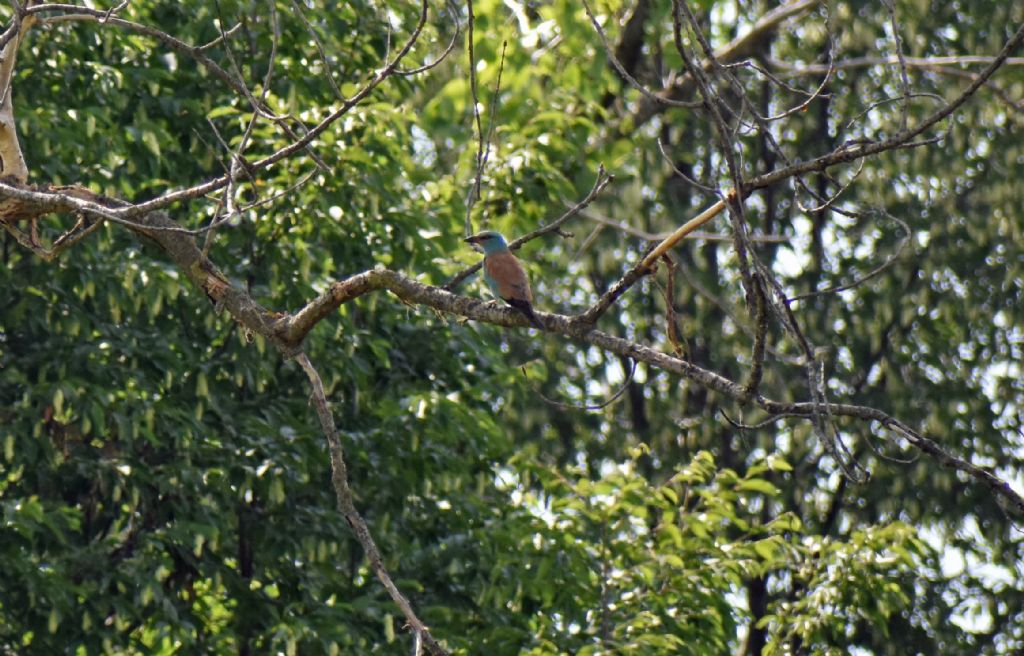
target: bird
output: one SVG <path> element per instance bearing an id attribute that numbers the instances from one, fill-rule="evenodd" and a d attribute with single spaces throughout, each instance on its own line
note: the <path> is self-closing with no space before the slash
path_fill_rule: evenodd
<path id="1" fill-rule="evenodd" d="M 467 243 L 476 244 L 482 247 L 485 256 L 483 263 L 484 278 L 493 294 L 524 314 L 534 326 L 543 329 L 543 325 L 533 311 L 532 304 L 533 297 L 525 270 L 517 258 L 512 254 L 504 237 L 496 231 L 486 230 L 465 239 Z"/>

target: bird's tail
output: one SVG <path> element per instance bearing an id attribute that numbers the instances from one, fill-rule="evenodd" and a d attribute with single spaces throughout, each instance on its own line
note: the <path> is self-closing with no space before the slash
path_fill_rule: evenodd
<path id="1" fill-rule="evenodd" d="M 507 301 L 510 305 L 523 313 L 535 327 L 543 330 L 545 327 L 533 311 L 531 302 L 520 299 L 512 299 Z"/>

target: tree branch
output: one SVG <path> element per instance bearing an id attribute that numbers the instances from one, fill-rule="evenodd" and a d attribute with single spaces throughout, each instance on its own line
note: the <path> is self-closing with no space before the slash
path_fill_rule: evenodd
<path id="1" fill-rule="evenodd" d="M 796 0 L 770 11 L 757 21 L 750 30 L 714 52 L 715 59 L 723 64 L 735 63 L 756 53 L 759 48 L 786 20 L 804 13 L 821 3 L 821 0 Z M 652 101 L 646 98 L 641 98 L 636 109 L 624 123 L 635 130 L 666 108 L 664 103 Z M 695 90 L 695 80 L 691 75 L 687 74 L 676 81 L 674 85 L 661 93 L 666 99 L 681 100 L 691 96 Z M 713 63 L 706 60 L 699 63 L 700 68 L 705 71 L 711 71 Z"/>
<path id="2" fill-rule="evenodd" d="M 514 308 L 453 294 L 443 289 L 420 283 L 399 272 L 380 267 L 354 275 L 332 284 L 328 291 L 293 314 L 273 312 L 262 307 L 242 288 L 231 283 L 199 249 L 193 236 L 181 228 L 163 212 L 153 212 L 142 216 L 130 229 L 158 244 L 197 287 L 204 291 L 218 309 L 226 309 L 243 327 L 267 339 L 287 357 L 301 356 L 301 342 L 308 333 L 342 304 L 377 290 L 386 289 L 406 303 L 422 305 L 470 319 L 505 327 L 526 327 L 534 325 Z M 742 405 L 752 405 L 772 415 L 795 415 L 817 420 L 823 413 L 830 417 L 846 417 L 876 421 L 908 440 L 913 446 L 934 458 L 944 466 L 955 469 L 986 485 L 997 498 L 1024 517 L 1024 498 L 1007 483 L 990 472 L 953 455 L 934 442 L 902 422 L 875 408 L 816 400 L 797 403 L 779 402 L 755 392 L 749 387 L 682 359 L 639 343 L 611 335 L 582 324 L 577 317 L 538 312 L 547 332 L 564 335 L 603 350 L 686 378 Z M 68 200 L 58 193 L 22 192 L 32 197 L 49 199 L 47 209 L 55 209 Z M 9 185 L 0 185 L 0 197 L 8 197 Z M 343 473 L 332 453 L 332 463 Z"/>
<path id="3" fill-rule="evenodd" d="M 393 582 L 383 562 L 383 557 L 372 536 L 366 523 L 355 506 L 352 491 L 348 483 L 347 468 L 341 443 L 332 413 L 329 407 L 321 378 L 305 353 L 298 353 L 296 360 L 309 378 L 312 391 L 312 399 L 323 433 L 327 439 L 332 467 L 332 484 L 335 490 L 339 510 L 346 519 L 363 549 L 372 569 L 404 616 L 409 626 L 414 632 L 414 641 L 423 643 L 431 655 L 442 656 L 448 653 L 435 640 L 424 623 L 416 615 L 409 602 Z"/>
<path id="4" fill-rule="evenodd" d="M 23 183 L 28 179 L 28 169 L 21 150 L 17 134 L 12 98 L 12 80 L 18 49 L 27 32 L 35 21 L 34 17 L 30 15 L 25 16 L 19 11 L 16 15 L 11 27 L 4 36 L 6 40 L 0 53 L 0 176 L 9 177 L 15 181 Z"/>

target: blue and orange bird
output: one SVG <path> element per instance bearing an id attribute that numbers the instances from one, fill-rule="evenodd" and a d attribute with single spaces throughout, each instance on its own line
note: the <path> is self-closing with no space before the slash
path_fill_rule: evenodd
<path id="1" fill-rule="evenodd" d="M 496 231 L 483 231 L 464 240 L 469 243 L 481 245 L 485 255 L 483 263 L 484 278 L 493 294 L 521 312 L 536 326 L 543 329 L 544 327 L 534 313 L 532 306 L 533 297 L 525 270 L 517 258 L 512 254 L 504 237 Z"/>

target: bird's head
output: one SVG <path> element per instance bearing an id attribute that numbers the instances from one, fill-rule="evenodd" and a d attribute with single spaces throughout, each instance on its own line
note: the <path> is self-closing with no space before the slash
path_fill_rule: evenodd
<path id="1" fill-rule="evenodd" d="M 488 230 L 469 237 L 464 240 L 468 243 L 479 245 L 484 251 L 487 254 L 500 252 L 508 250 L 508 246 L 504 237 L 499 232 Z"/>

